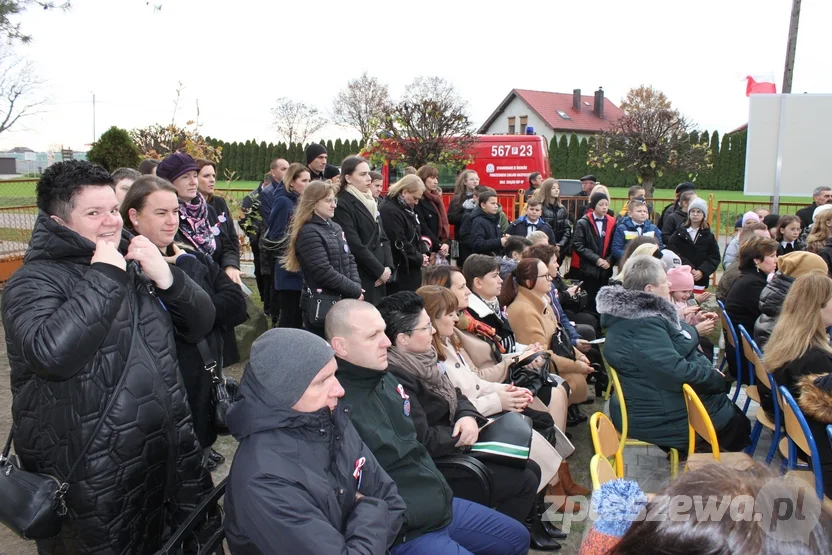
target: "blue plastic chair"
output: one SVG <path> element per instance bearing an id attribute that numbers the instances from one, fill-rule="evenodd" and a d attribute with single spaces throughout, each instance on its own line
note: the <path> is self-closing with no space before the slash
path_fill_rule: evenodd
<path id="1" fill-rule="evenodd" d="M 777 395 L 777 385 L 772 374 L 768 373 L 762 363 L 763 356 L 759 348 L 743 325 L 738 325 L 743 341 L 743 349 L 751 351 L 745 353 L 749 366 L 749 371 L 752 367 L 757 378 L 762 384 L 765 377 L 768 381 L 773 403 L 774 415 L 774 422 L 772 422 L 761 406 L 758 408 L 755 416 L 756 420 L 751 435 L 751 445 L 744 451 L 753 458 L 763 427 L 772 430 L 772 444 L 766 458 L 766 464 L 770 464 L 776 452 L 781 437 L 782 427 L 782 414 Z M 756 384 L 746 388 L 747 400 L 753 399 L 760 404 L 760 396 Z"/>
<path id="2" fill-rule="evenodd" d="M 737 337 L 735 328 L 726 310 L 723 302 L 718 300 L 717 303 L 720 309 L 720 314 L 723 330 L 727 342 L 731 344 L 735 352 L 737 374 L 736 379 L 736 388 L 732 398 L 732 402 L 736 403 L 743 384 L 743 369 L 740 343 Z M 749 386 L 754 384 L 754 379 L 752 374 L 748 383 Z M 746 414 L 749 403 L 747 401 L 742 412 Z M 723 360 L 723 366 L 727 359 L 727 349 Z"/>
<path id="3" fill-rule="evenodd" d="M 812 459 L 810 468 L 814 476 L 815 487 L 819 500 L 824 501 L 824 487 L 819 454 L 815 440 L 804 416 L 796 401 L 785 386 L 779 386 L 780 396 L 785 401 L 783 405 L 784 421 L 788 439 L 788 469 L 793 470 L 798 469 L 797 454 L 798 448 Z"/>

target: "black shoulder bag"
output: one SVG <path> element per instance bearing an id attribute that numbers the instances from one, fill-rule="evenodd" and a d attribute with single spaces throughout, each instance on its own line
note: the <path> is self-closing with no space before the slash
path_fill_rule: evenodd
<path id="1" fill-rule="evenodd" d="M 70 481 L 97 437 L 105 418 L 111 410 L 118 394 L 123 387 L 136 342 L 141 340 L 138 336 L 138 323 L 140 317 L 137 310 L 134 320 L 131 345 L 122 374 L 106 406 L 77 459 L 63 481 L 51 475 L 24 470 L 17 455 L 9 455 L 15 430 L 13 424 L 0 459 L 0 521 L 23 539 L 32 540 L 53 538 L 60 532 L 63 519 L 67 513 L 65 498 L 70 486 Z"/>
<path id="2" fill-rule="evenodd" d="M 211 415 L 214 428 L 218 434 L 227 435 L 229 431 L 227 427 L 227 413 L 233 403 L 239 399 L 239 384 L 236 379 L 224 376 L 218 365 L 216 358 L 212 354 L 206 340 L 203 338 L 196 344 L 204 365 L 204 370 L 211 375 L 212 384 L 211 399 L 212 411 Z"/>
<path id="3" fill-rule="evenodd" d="M 549 372 L 549 364 L 545 364 L 539 369 L 532 368 L 530 364 L 539 357 L 550 359 L 549 353 L 544 351 L 539 351 L 513 363 L 509 366 L 508 373 L 508 381 L 519 387 L 528 389 L 533 395 L 537 396 L 539 391 L 546 385 L 557 386 L 558 382 Z"/>

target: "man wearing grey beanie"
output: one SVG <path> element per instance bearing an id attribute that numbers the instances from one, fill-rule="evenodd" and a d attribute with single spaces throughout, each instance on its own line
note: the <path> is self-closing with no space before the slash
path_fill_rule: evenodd
<path id="1" fill-rule="evenodd" d="M 227 417 L 229 430 L 240 443 L 229 474 L 224 507 L 227 515 L 225 525 L 229 546 L 235 555 L 270 553 L 360 553 L 384 555 L 399 533 L 405 506 L 394 483 L 364 444 L 350 421 L 350 407 L 338 403 L 344 392 L 335 375 L 337 365 L 332 348 L 322 339 L 304 330 L 281 328 L 269 330 L 254 342 L 240 387 L 241 398 L 232 406 Z"/>

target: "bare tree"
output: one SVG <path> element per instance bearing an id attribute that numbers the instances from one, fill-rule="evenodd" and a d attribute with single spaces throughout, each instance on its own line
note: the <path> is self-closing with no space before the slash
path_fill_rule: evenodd
<path id="1" fill-rule="evenodd" d="M 418 78 L 409 88 L 402 101 L 387 106 L 382 114 L 376 142 L 368 149 L 370 155 L 385 158 L 395 163 L 404 163 L 418 167 L 424 164 L 433 163 L 461 167 L 470 162 L 471 156 L 470 150 L 475 140 L 472 124 L 467 113 L 467 103 L 459 97 L 452 85 L 441 77 Z"/>
<path id="2" fill-rule="evenodd" d="M 377 129 L 385 107 L 390 103 L 390 96 L 387 86 L 381 83 L 365 71 L 360 77 L 349 81 L 346 87 L 337 94 L 333 102 L 331 117 L 333 123 L 356 129 L 362 135 L 362 143 L 366 143 Z"/>
<path id="3" fill-rule="evenodd" d="M 30 7 L 36 7 L 45 10 L 54 9 L 67 10 L 71 7 L 69 0 L 61 2 L 57 2 L 49 0 L 0 0 L 0 37 L 4 38 L 9 42 L 17 40 L 23 43 L 27 43 L 31 41 L 31 35 L 24 34 L 21 30 L 21 24 L 12 22 L 12 18 L 20 14 Z"/>
<path id="4" fill-rule="evenodd" d="M 47 102 L 47 98 L 39 93 L 43 82 L 36 74 L 31 63 L 15 55 L 9 50 L 0 48 L 0 133 L 7 131 L 15 125 L 22 119 L 40 112 L 40 108 Z"/>
<path id="5" fill-rule="evenodd" d="M 634 172 L 647 190 L 652 194 L 654 181 L 666 171 L 684 171 L 693 179 L 695 174 L 710 167 L 710 151 L 707 145 L 689 139 L 696 127 L 676 110 L 672 108 L 670 102 L 663 93 L 649 86 L 642 86 L 630 91 L 620 107 L 624 113 L 611 128 L 590 141 L 589 164 L 596 167 L 611 166 L 620 170 Z"/>
<path id="6" fill-rule="evenodd" d="M 301 101 L 297 102 L 285 97 L 281 97 L 277 101 L 276 107 L 272 108 L 273 126 L 279 137 L 290 144 L 296 142 L 305 143 L 309 137 L 326 125 L 327 121 L 314 106 L 310 106 Z"/>

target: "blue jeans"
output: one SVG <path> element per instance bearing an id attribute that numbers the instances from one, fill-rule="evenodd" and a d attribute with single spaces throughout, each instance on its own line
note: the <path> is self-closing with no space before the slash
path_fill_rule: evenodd
<path id="1" fill-rule="evenodd" d="M 530 540 L 528 532 L 523 524 L 505 515 L 481 505 L 459 498 L 453 498 L 453 519 L 449 526 L 396 546 L 391 549 L 391 555 L 525 555 L 529 549 Z"/>

